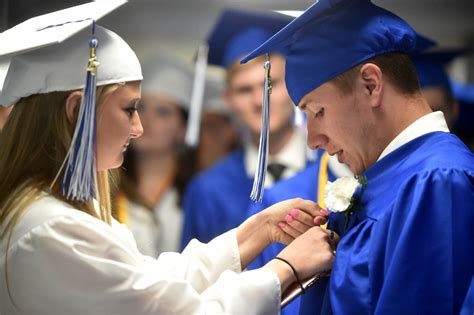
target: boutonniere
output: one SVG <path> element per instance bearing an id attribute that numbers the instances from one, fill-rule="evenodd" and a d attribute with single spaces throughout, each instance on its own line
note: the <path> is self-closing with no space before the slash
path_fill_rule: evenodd
<path id="1" fill-rule="evenodd" d="M 368 182 L 366 176 L 356 176 L 354 177 L 343 177 L 338 179 L 333 182 L 327 182 L 324 195 L 326 208 L 332 212 L 345 212 L 345 223 L 344 232 L 347 228 L 350 214 L 354 211 L 355 204 L 359 201 Z"/>

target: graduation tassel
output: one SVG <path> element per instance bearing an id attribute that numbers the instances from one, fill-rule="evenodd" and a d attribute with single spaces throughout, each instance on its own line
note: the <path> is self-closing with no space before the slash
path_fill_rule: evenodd
<path id="1" fill-rule="evenodd" d="M 199 139 L 200 128 L 202 108 L 205 87 L 208 52 L 208 46 L 203 44 L 199 47 L 196 60 L 195 74 L 194 78 L 193 87 L 190 105 L 190 109 L 185 140 L 186 145 L 190 147 L 196 147 L 198 143 Z"/>
<path id="2" fill-rule="evenodd" d="M 89 201 L 94 198 L 95 168 L 95 136 L 96 120 L 95 116 L 96 110 L 96 78 L 98 63 L 96 57 L 96 50 L 98 43 L 95 37 L 95 21 L 92 22 L 92 37 L 89 43 L 90 49 L 90 56 L 87 69 L 86 80 L 83 96 L 71 145 L 63 165 L 65 167 L 61 190 L 66 199 L 82 201 Z"/>
<path id="3" fill-rule="evenodd" d="M 270 65 L 269 54 L 266 54 L 266 59 L 264 65 L 265 71 L 264 90 L 262 102 L 262 122 L 258 158 L 258 162 L 252 190 L 250 197 L 253 202 L 261 202 L 263 198 L 264 187 L 267 168 L 269 144 L 270 104 L 270 97 L 272 89 L 271 83 L 270 70 L 271 66 Z"/>

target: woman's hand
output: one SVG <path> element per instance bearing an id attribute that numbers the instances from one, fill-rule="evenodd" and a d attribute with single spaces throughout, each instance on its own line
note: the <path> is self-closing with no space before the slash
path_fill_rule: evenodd
<path id="1" fill-rule="evenodd" d="M 323 212 L 325 215 L 325 210 L 319 207 L 315 202 L 309 200 L 305 200 L 298 198 L 283 201 L 265 209 L 258 214 L 262 220 L 266 222 L 265 229 L 266 227 L 269 242 L 277 242 L 287 244 L 289 243 L 312 227 L 316 225 L 315 219 L 319 218 L 317 222 L 321 224 L 320 222 L 325 222 Z"/>
<path id="2" fill-rule="evenodd" d="M 278 257 L 282 258 L 291 264 L 296 271 L 300 280 L 302 281 L 318 273 L 331 269 L 334 258 L 334 250 L 339 238 L 337 234 L 328 230 L 324 230 L 320 227 L 312 227 L 307 231 L 296 239 L 278 254 Z M 274 259 L 268 263 L 265 267 L 270 269 L 277 273 L 282 286 L 282 292 L 289 285 L 297 280 L 291 267 L 281 260 Z"/>

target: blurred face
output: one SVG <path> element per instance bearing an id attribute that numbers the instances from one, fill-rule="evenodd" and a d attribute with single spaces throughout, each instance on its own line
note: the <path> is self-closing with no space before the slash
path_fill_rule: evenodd
<path id="1" fill-rule="evenodd" d="M 370 117 L 369 106 L 364 105 L 365 101 L 364 96 L 359 95 L 357 89 L 349 95 L 343 95 L 335 85 L 331 83 L 326 83 L 306 94 L 302 99 L 299 106 L 307 115 L 308 141 L 308 146 L 313 149 L 320 148 L 324 148 L 331 155 L 337 155 L 339 162 L 347 164 L 355 174 L 359 174 L 366 170 L 373 162 L 373 158 L 369 154 L 372 150 L 369 149 L 372 137 Z"/>
<path id="2" fill-rule="evenodd" d="M 97 110 L 97 127 L 96 131 L 97 151 L 97 169 L 100 171 L 119 167 L 123 162 L 123 154 L 127 148 L 131 140 L 140 136 L 144 132 L 137 111 L 137 104 L 140 98 L 141 91 L 139 80 L 132 82 L 128 82 L 122 86 L 120 86 L 107 97 L 103 104 L 100 105 Z"/>
<path id="3" fill-rule="evenodd" d="M 140 154 L 157 154 L 165 152 L 172 152 L 176 151 L 177 146 L 181 144 L 184 140 L 185 132 L 185 123 L 182 117 L 180 106 L 170 98 L 158 95 L 144 95 L 140 102 L 139 111 L 140 116 L 143 126 L 144 131 L 143 136 L 131 143 L 135 151 Z"/>
<path id="4" fill-rule="evenodd" d="M 250 130 L 252 134 L 259 135 L 261 127 L 261 117 L 263 88 L 265 71 L 263 64 L 260 60 L 255 60 L 246 64 L 237 66 L 235 73 L 232 74 L 229 81 L 226 94 L 226 101 L 241 123 Z M 285 59 L 280 55 L 271 55 L 271 67 L 272 91 L 270 98 L 271 102 L 270 113 L 270 134 L 277 132 L 292 125 L 292 120 L 293 106 L 287 91 L 284 78 L 285 76 Z"/>

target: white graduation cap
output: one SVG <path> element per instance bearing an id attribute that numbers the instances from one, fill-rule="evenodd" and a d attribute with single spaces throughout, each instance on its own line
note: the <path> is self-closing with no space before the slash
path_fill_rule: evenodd
<path id="1" fill-rule="evenodd" d="M 141 60 L 143 68 L 142 94 L 159 94 L 173 99 L 184 109 L 188 112 L 190 104 L 193 80 L 193 70 L 191 66 L 186 60 L 166 51 L 154 52 Z"/>
<path id="2" fill-rule="evenodd" d="M 71 145 L 63 164 L 56 178 L 63 174 L 61 191 L 67 199 L 86 201 L 94 199 L 95 164 L 95 98 L 96 86 L 132 81 L 142 80 L 141 68 L 137 57 L 127 43 L 116 34 L 95 24 L 97 20 L 125 3 L 124 0 L 92 2 L 47 14 L 30 19 L 0 34 L 0 56 L 2 63 L 0 71 L 0 104 L 10 106 L 22 98 L 32 95 L 60 91 L 67 91 L 85 88 Z"/>
<path id="3" fill-rule="evenodd" d="M 0 34 L 0 56 L 4 61 L 7 57 L 11 59 L 4 81 L 0 80 L 3 84 L 0 88 L 0 104 L 10 106 L 21 98 L 34 94 L 46 93 L 56 91 L 66 91 L 85 87 L 85 72 L 89 56 L 89 42 L 91 35 L 92 23 L 124 4 L 124 0 L 102 1 L 92 2 L 47 14 L 32 18 Z M 97 25 L 95 32 L 99 45 L 97 49 L 97 58 L 100 63 L 100 69 L 97 75 L 97 86 L 142 79 L 140 64 L 135 54 L 128 44 L 114 33 Z"/>
<path id="4" fill-rule="evenodd" d="M 230 111 L 226 105 L 223 97 L 225 86 L 225 79 L 223 75 L 212 73 L 208 73 L 206 77 L 205 86 L 205 90 L 203 104 L 203 112 L 210 112 L 225 115 L 231 115 Z"/>

